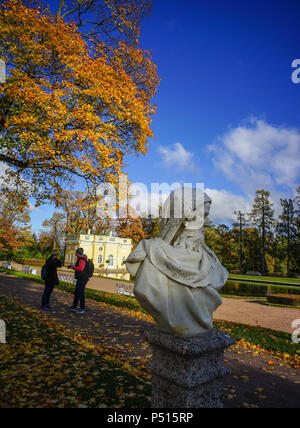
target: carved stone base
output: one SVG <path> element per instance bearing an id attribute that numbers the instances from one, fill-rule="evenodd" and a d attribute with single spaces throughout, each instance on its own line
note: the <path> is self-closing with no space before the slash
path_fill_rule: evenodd
<path id="1" fill-rule="evenodd" d="M 148 340 L 151 345 L 153 354 L 151 364 L 151 370 L 153 375 L 152 386 L 152 408 L 222 408 L 223 388 L 222 378 L 228 373 L 228 369 L 224 366 L 224 350 L 235 343 L 235 340 L 230 336 L 218 330 L 212 330 L 206 334 L 190 337 L 178 336 L 166 334 L 156 328 L 147 333 Z"/>

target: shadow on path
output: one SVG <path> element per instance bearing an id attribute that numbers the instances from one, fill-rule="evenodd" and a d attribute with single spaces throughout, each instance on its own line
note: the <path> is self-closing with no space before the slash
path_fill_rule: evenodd
<path id="1" fill-rule="evenodd" d="M 146 366 L 151 357 L 151 351 L 145 339 L 144 332 L 152 327 L 153 323 L 129 315 L 122 311 L 87 300 L 88 312 L 84 315 L 73 314 L 65 311 L 72 303 L 73 295 L 56 290 L 53 294 L 52 303 L 54 311 L 42 314 L 47 319 L 54 320 L 75 334 L 90 337 L 93 343 L 102 345 L 122 361 L 126 361 L 133 367 Z M 257 406 L 271 408 L 298 408 L 300 404 L 300 376 L 299 371 L 291 368 L 274 360 L 275 365 L 271 366 L 268 364 L 271 357 L 254 356 L 248 351 L 240 349 L 231 349 L 225 352 L 225 361 L 231 372 L 225 379 L 225 408 Z M 35 309 L 39 308 L 43 288 L 42 284 L 0 274 L 0 291 L 22 305 Z"/>

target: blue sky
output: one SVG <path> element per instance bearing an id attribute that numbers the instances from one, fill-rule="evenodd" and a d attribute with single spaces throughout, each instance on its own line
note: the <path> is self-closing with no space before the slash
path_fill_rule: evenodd
<path id="1" fill-rule="evenodd" d="M 135 182 L 142 182 L 148 185 L 152 182 L 203 182 L 214 202 L 212 214 L 216 222 L 230 222 L 232 213 L 236 209 L 247 209 L 256 189 L 269 188 L 275 203 L 283 195 L 292 196 L 296 185 L 300 184 L 300 84 L 294 84 L 291 79 L 293 59 L 300 58 L 299 24 L 300 20 L 300 3 L 296 0 L 240 0 L 156 0 L 151 17 L 144 21 L 142 35 L 142 46 L 151 50 L 162 81 L 154 101 L 159 108 L 152 124 L 155 138 L 151 140 L 148 154 L 144 157 L 127 157 L 126 162 L 130 179 Z M 50 207 L 41 207 L 32 213 L 33 230 L 37 230 L 44 218 L 52 214 Z"/>

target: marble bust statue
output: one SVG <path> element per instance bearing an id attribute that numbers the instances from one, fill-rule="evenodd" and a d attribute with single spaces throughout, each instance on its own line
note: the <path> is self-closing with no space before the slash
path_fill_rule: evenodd
<path id="1" fill-rule="evenodd" d="M 159 237 L 155 239 L 143 240 L 129 257 L 127 261 L 127 269 L 135 279 L 134 293 L 137 299 L 145 310 L 152 315 L 161 331 L 175 335 L 192 336 L 207 332 L 212 329 L 212 322 L 213 312 L 223 303 L 218 291 L 224 286 L 228 278 L 228 272 L 221 264 L 214 252 L 208 248 L 205 242 L 205 228 L 208 224 L 208 217 L 212 201 L 202 190 L 187 188 L 179 188 L 172 193 L 164 205 Z"/>

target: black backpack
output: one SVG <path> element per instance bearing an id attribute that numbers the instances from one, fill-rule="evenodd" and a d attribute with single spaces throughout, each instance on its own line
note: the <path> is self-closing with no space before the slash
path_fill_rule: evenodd
<path id="1" fill-rule="evenodd" d="M 86 261 L 85 272 L 88 274 L 89 278 L 93 277 L 94 269 L 94 265 L 92 261 L 90 260 L 88 260 Z"/>
<path id="2" fill-rule="evenodd" d="M 41 270 L 41 276 L 42 280 L 43 280 L 45 281 L 47 277 L 47 268 L 46 264 L 44 265 L 43 266 Z"/>

